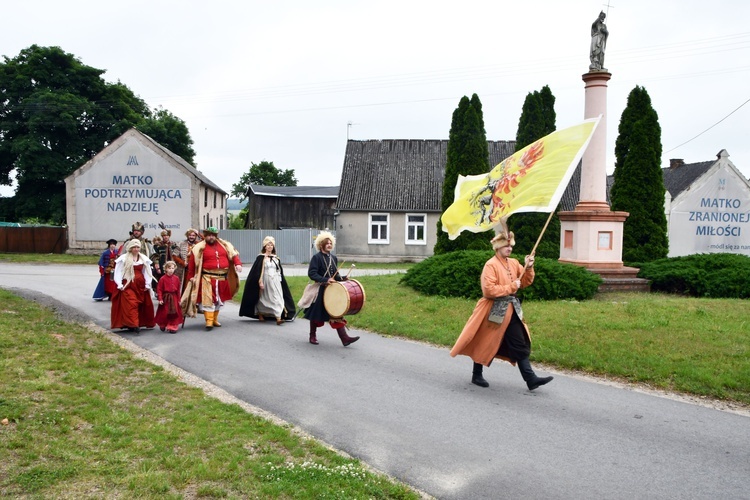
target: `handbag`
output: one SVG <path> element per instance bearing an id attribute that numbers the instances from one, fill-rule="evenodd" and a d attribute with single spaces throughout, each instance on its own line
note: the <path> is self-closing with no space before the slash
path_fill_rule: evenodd
<path id="1" fill-rule="evenodd" d="M 314 282 L 306 285 L 302 295 L 297 304 L 298 308 L 302 309 L 306 309 L 312 305 L 315 301 L 319 292 L 320 287 L 320 283 Z"/>

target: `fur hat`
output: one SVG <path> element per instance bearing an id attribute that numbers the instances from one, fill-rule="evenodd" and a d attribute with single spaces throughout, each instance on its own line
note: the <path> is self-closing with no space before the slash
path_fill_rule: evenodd
<path id="1" fill-rule="evenodd" d="M 262 247 L 265 248 L 265 246 L 269 243 L 273 244 L 275 248 L 275 239 L 271 236 L 266 236 L 263 240 Z"/>
<path id="2" fill-rule="evenodd" d="M 135 231 L 139 231 L 142 233 L 146 232 L 143 224 L 139 222 L 135 222 L 131 227 L 131 232 Z"/>
<path id="3" fill-rule="evenodd" d="M 318 251 L 320 251 L 324 241 L 329 238 L 332 244 L 332 248 L 335 247 L 335 237 L 331 233 L 327 231 L 323 231 L 316 237 L 315 242 L 315 246 Z"/>
<path id="4" fill-rule="evenodd" d="M 218 236 L 218 229 L 215 227 L 211 226 L 204 229 L 203 232 L 204 235 L 209 234 L 213 234 Z"/>
<path id="5" fill-rule="evenodd" d="M 514 234 L 512 231 L 507 233 L 503 230 L 490 240 L 494 250 L 497 250 L 506 246 L 515 246 Z"/>
<path id="6" fill-rule="evenodd" d="M 195 233 L 197 237 L 199 235 L 199 231 L 193 228 L 189 228 L 185 233 L 185 237 L 188 238 L 191 233 Z"/>
<path id="7" fill-rule="evenodd" d="M 132 248 L 136 246 L 140 249 L 142 245 L 139 239 L 131 239 L 127 242 L 126 247 L 126 251 L 128 251 L 129 252 Z"/>

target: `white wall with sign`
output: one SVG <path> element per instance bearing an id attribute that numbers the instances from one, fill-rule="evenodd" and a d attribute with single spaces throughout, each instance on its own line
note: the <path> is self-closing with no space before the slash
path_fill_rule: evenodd
<path id="1" fill-rule="evenodd" d="M 721 253 L 726 252 L 746 255 L 750 256 L 750 184 L 724 155 L 701 177 L 688 189 L 679 194 L 672 202 L 669 218 L 669 257 L 680 256 L 701 253 Z"/>
<path id="2" fill-rule="evenodd" d="M 147 237 L 151 238 L 159 232 L 158 222 L 162 222 L 175 233 L 180 234 L 190 227 L 191 205 L 191 180 L 187 175 L 137 140 L 129 140 L 95 166 L 75 178 L 76 220 L 76 235 L 78 240 L 90 240 L 103 241 L 113 237 L 123 241 L 134 222 L 139 221 L 145 225 Z"/>

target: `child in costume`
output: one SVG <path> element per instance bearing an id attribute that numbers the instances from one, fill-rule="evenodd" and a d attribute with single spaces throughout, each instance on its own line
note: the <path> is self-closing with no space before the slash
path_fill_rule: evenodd
<path id="1" fill-rule="evenodd" d="M 164 264 L 164 274 L 158 283 L 157 290 L 157 296 L 159 305 L 156 313 L 155 320 L 161 330 L 170 333 L 176 333 L 178 329 L 183 323 L 184 319 L 182 311 L 180 307 L 180 293 L 181 285 L 179 277 L 174 274 L 177 266 L 175 262 L 170 260 Z"/>

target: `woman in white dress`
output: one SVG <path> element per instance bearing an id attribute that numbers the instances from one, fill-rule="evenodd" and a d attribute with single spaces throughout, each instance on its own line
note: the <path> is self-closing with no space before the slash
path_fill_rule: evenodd
<path id="1" fill-rule="evenodd" d="M 246 280 L 239 315 L 265 321 L 266 316 L 275 318 L 277 325 L 281 325 L 285 320 L 293 320 L 296 310 L 292 297 L 285 279 L 282 265 L 276 253 L 274 237 L 268 236 L 263 241 L 263 247 L 261 252 L 257 257 Z"/>

